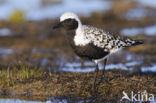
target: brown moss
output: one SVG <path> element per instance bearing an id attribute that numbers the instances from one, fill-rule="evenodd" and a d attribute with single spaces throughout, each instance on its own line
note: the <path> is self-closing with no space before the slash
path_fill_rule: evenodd
<path id="1" fill-rule="evenodd" d="M 90 98 L 99 99 L 99 101 L 107 100 L 108 101 L 115 100 L 119 100 L 122 96 L 122 92 L 123 90 L 128 93 L 133 90 L 134 91 L 142 91 L 146 90 L 151 93 L 153 93 L 153 91 L 156 91 L 155 82 L 156 77 L 151 74 L 147 75 L 143 74 L 142 75 L 138 74 L 133 74 L 129 75 L 129 73 L 125 71 L 121 70 L 111 70 L 107 71 L 106 76 L 109 80 L 109 82 L 104 82 L 99 85 L 97 91 L 95 92 L 92 87 L 94 74 L 93 72 L 87 73 L 80 73 L 60 72 L 53 72 L 37 71 L 33 73 L 33 75 L 28 78 L 27 78 L 20 80 L 21 74 L 25 73 L 24 70 L 23 68 L 22 72 L 18 72 L 12 76 L 15 78 L 11 80 L 12 84 L 7 86 L 6 87 L 5 83 L 0 86 L 0 91 L 1 93 L 5 92 L 5 94 L 14 93 L 18 96 L 25 96 L 30 95 L 32 99 L 36 97 L 41 98 L 39 99 L 44 100 L 49 97 L 58 96 L 62 97 L 71 98 L 73 99 L 77 97 L 82 97 L 78 99 Z M 39 76 L 34 76 L 39 74 L 36 73 L 43 74 Z M 99 73 L 98 76 L 99 78 L 101 73 Z"/>

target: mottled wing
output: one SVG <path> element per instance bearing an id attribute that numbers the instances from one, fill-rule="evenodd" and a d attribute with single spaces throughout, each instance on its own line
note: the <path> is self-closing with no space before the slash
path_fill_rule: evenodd
<path id="1" fill-rule="evenodd" d="M 119 37 L 116 37 L 107 32 L 104 31 L 104 30 L 96 28 L 97 27 L 88 26 L 84 26 L 84 29 L 85 35 L 87 39 L 91 39 L 92 43 L 96 46 L 104 49 L 104 51 L 109 52 L 113 49 L 117 49 L 120 47 L 116 45 L 122 44 L 121 45 L 122 47 L 125 43 L 122 41 L 121 41 Z"/>

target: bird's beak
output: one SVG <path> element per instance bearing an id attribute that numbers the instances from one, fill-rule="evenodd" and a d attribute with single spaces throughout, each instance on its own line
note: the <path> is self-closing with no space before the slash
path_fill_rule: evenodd
<path id="1" fill-rule="evenodd" d="M 52 29 L 56 29 L 61 27 L 62 25 L 62 23 L 60 22 L 52 27 L 54 28 Z"/>

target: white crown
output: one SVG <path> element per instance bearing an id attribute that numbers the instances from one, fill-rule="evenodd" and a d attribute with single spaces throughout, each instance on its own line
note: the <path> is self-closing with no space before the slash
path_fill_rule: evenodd
<path id="1" fill-rule="evenodd" d="M 67 19 L 74 19 L 78 21 L 80 24 L 80 20 L 77 15 L 71 12 L 67 12 L 63 14 L 62 14 L 60 18 L 60 22 L 61 22 Z"/>

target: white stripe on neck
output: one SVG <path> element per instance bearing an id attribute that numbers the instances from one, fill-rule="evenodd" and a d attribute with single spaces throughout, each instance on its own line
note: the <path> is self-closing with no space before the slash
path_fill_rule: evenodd
<path id="1" fill-rule="evenodd" d="M 84 46 L 88 44 L 89 42 L 90 44 L 90 40 L 86 39 L 83 29 L 83 27 L 80 23 L 78 27 L 79 28 L 77 28 L 75 33 L 77 34 L 74 36 L 74 42 L 76 46 Z"/>

